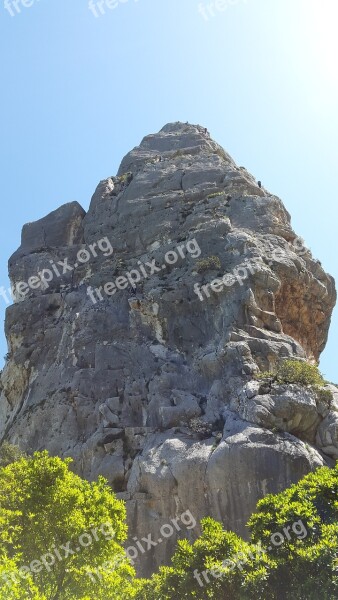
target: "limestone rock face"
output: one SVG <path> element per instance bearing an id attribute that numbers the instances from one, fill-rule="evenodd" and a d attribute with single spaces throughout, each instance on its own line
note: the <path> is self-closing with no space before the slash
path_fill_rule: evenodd
<path id="1" fill-rule="evenodd" d="M 292 230 L 289 216 L 280 199 L 258 186 L 255 179 L 210 138 L 204 127 L 175 123 L 148 137 L 124 158 L 117 175 L 99 183 L 87 213 L 75 202 L 67 204 L 40 220 L 24 226 L 21 245 L 8 264 L 16 301 L 7 310 L 5 327 L 10 356 L 2 374 L 0 411 L 2 436 L 28 451 L 46 448 L 52 453 L 74 457 L 74 470 L 90 480 L 103 473 L 117 493 L 127 501 L 131 540 L 149 536 L 158 541 L 160 527 L 190 509 L 196 521 L 209 514 L 243 535 L 244 525 L 260 496 L 279 491 L 312 469 L 338 456 L 338 391 L 332 387 L 334 399 L 326 404 L 310 390 L 294 386 L 273 386 L 269 390 L 253 379 L 256 372 L 273 368 L 280 359 L 292 357 L 316 361 L 326 343 L 330 319 L 336 297 L 334 283 Z M 199 527 L 175 533 L 136 560 L 145 574 L 170 557 L 178 535 L 195 537 Z"/>

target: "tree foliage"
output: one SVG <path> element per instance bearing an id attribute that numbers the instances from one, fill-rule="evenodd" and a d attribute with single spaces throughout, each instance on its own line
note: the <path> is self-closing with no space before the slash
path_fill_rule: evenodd
<path id="1" fill-rule="evenodd" d="M 19 569 L 18 560 L 10 559 L 3 554 L 0 560 L 0 596 L 1 600 L 46 600 L 46 597 L 40 593 L 31 576 L 29 576 L 22 578 L 19 573 Z"/>
<path id="2" fill-rule="evenodd" d="M 203 519 L 201 536 L 193 543 L 180 540 L 170 566 L 162 567 L 150 580 L 137 580 L 121 546 L 126 539 L 125 510 L 124 503 L 116 499 L 104 478 L 90 484 L 76 475 L 69 468 L 71 461 L 50 457 L 46 451 L 29 457 L 24 456 L 0 469 L 0 600 L 176 600 L 185 599 L 208 600 L 318 600 L 338 599 L 338 465 L 333 470 L 324 466 L 281 493 L 267 496 L 260 501 L 248 524 L 251 538 L 247 542 L 234 533 L 224 530 L 221 524 L 210 518 Z"/>
<path id="3" fill-rule="evenodd" d="M 21 599 L 15 590 L 25 585 L 32 588 L 25 597 L 37 600 L 94 599 L 98 600 L 132 598 L 134 587 L 133 580 L 134 572 L 127 560 L 121 545 L 126 538 L 127 529 L 125 523 L 126 514 L 124 503 L 116 499 L 104 478 L 99 478 L 97 482 L 89 483 L 73 473 L 69 468 L 72 459 L 51 458 L 46 451 L 21 459 L 0 469 L 0 543 L 1 559 L 0 598 L 4 600 L 11 597 Z"/>
<path id="4" fill-rule="evenodd" d="M 248 600 L 311 600 L 331 600 L 338 597 L 338 465 L 334 469 L 320 468 L 283 492 L 275 495 L 269 495 L 258 503 L 257 510 L 252 516 L 248 525 L 251 531 L 251 542 L 246 542 L 233 533 L 224 531 L 221 525 L 209 518 L 202 521 L 202 535 L 194 544 L 184 541 L 179 543 L 170 567 L 164 567 L 149 580 L 142 582 L 142 588 L 137 595 L 138 600 L 166 600 L 195 598 L 199 600 L 215 599 Z"/>
<path id="5" fill-rule="evenodd" d="M 338 465 L 333 469 L 324 467 L 306 476 L 299 482 L 278 495 L 268 495 L 258 503 L 257 510 L 252 516 L 249 522 L 253 541 L 261 541 L 263 546 L 268 543 L 274 531 L 283 531 L 291 528 L 293 524 L 301 521 L 306 531 L 306 537 L 298 539 L 293 536 L 279 547 L 273 547 L 270 554 L 276 561 L 276 567 L 271 576 L 270 584 L 272 589 L 279 583 L 279 594 L 276 598 L 307 600 L 330 600 L 338 597 Z"/>
<path id="6" fill-rule="evenodd" d="M 162 567 L 158 574 L 154 575 L 150 581 L 142 581 L 143 586 L 137 597 L 140 600 L 169 600 L 194 598 L 198 600 L 207 600 L 211 598 L 235 600 L 242 598 L 259 598 L 263 596 L 255 596 L 256 589 L 265 587 L 265 582 L 269 561 L 267 555 L 232 532 L 224 531 L 222 525 L 209 517 L 202 520 L 202 533 L 200 537 L 193 545 L 186 540 L 179 541 L 170 567 Z"/>

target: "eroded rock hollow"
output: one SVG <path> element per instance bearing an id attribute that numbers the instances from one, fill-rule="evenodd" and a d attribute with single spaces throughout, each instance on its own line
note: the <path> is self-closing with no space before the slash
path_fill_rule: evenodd
<path id="1" fill-rule="evenodd" d="M 316 362 L 325 345 L 336 295 L 334 283 L 291 229 L 290 218 L 280 199 L 268 192 L 198 126 L 176 123 L 166 125 L 158 134 L 148 136 L 124 158 L 117 175 L 99 183 L 87 213 L 75 202 L 65 205 L 40 220 L 24 226 L 21 245 L 8 262 L 15 301 L 7 310 L 6 326 L 9 354 L 2 376 L 1 435 L 29 452 L 46 448 L 53 454 L 74 457 L 74 470 L 90 480 L 102 473 L 127 504 L 131 539 L 151 536 L 158 541 L 160 527 L 189 509 L 196 521 L 209 514 L 243 535 L 244 526 L 258 499 L 267 493 L 279 491 L 312 469 L 338 457 L 338 394 L 332 386 L 333 400 L 327 404 L 299 386 L 273 386 L 268 389 L 253 378 L 256 372 L 273 368 L 281 358 L 296 357 Z M 178 535 L 195 537 L 199 528 L 176 533 L 139 557 L 138 562 L 145 574 L 170 558 Z"/>

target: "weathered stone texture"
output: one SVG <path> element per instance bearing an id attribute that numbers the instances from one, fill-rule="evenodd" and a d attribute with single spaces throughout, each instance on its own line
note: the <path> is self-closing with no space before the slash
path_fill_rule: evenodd
<path id="1" fill-rule="evenodd" d="M 10 358 L 2 372 L 1 434 L 28 451 L 47 448 L 53 453 L 74 457 L 76 471 L 90 480 L 103 473 L 118 493 L 127 500 L 131 537 L 151 534 L 157 540 L 160 526 L 189 508 L 197 520 L 208 513 L 241 533 L 256 501 L 266 493 L 279 491 L 310 470 L 338 456 L 338 391 L 331 405 L 325 407 L 311 391 L 295 386 L 277 386 L 265 390 L 252 378 L 257 371 L 271 368 L 283 357 L 317 360 L 325 345 L 335 296 L 334 282 L 297 238 L 281 200 L 258 186 L 256 180 L 206 134 L 203 127 L 177 123 L 167 125 L 157 134 L 148 136 L 123 159 L 118 175 L 100 183 L 93 197 L 87 215 L 77 203 L 68 204 L 23 229 L 22 245 L 8 263 L 13 286 L 66 259 L 76 268 L 48 282 L 44 289 L 29 289 L 24 299 L 7 308 L 6 329 Z M 154 259 L 163 266 L 165 254 L 189 243 L 191 251 L 137 283 L 136 294 L 128 287 L 93 304 L 86 287 L 97 288 Z M 168 558 L 175 544 L 175 536 L 142 558 L 145 572 Z M 114 248 L 113 255 L 99 251 L 84 264 L 77 261 L 78 251 L 107 236 Z M 234 273 L 233 283 L 215 291 L 208 287 L 202 302 L 193 288 Z"/>

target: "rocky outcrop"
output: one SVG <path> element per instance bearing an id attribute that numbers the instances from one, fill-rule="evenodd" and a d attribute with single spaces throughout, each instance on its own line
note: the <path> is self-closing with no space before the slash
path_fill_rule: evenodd
<path id="1" fill-rule="evenodd" d="M 312 390 L 294 386 L 265 387 L 253 379 L 256 372 L 273 368 L 280 359 L 291 357 L 316 361 L 325 345 L 335 296 L 334 283 L 293 232 L 288 214 L 280 199 L 258 186 L 256 180 L 233 160 L 201 127 L 176 122 L 147 137 L 124 158 L 117 175 L 99 183 L 87 213 L 75 202 L 65 205 L 37 222 L 24 225 L 21 246 L 8 263 L 16 302 L 7 309 L 5 325 L 10 357 L 2 374 L 1 434 L 27 451 L 48 448 L 50 452 L 73 457 L 76 471 L 90 480 L 103 473 L 118 494 L 127 501 L 131 538 L 151 535 L 158 540 L 160 526 L 189 509 L 197 520 L 209 514 L 240 533 L 257 500 L 267 493 L 279 491 L 309 471 L 338 455 L 338 393 L 334 387 L 332 402 L 321 399 Z M 140 557 L 144 573 L 168 559 L 176 542 L 176 533 Z M 196 535 L 197 529 L 182 534 Z"/>

